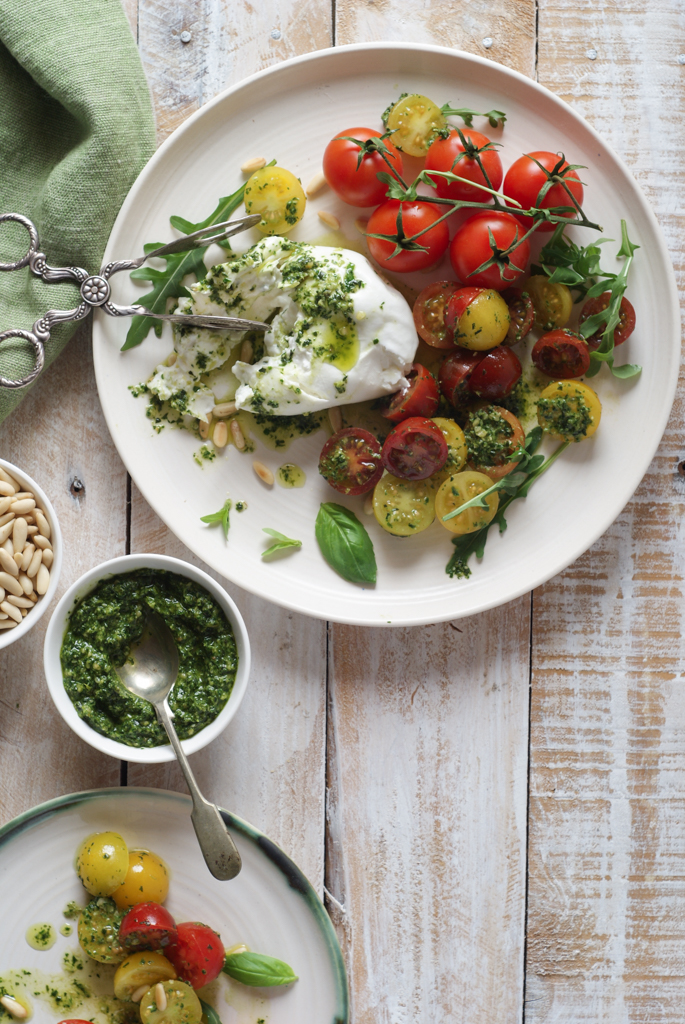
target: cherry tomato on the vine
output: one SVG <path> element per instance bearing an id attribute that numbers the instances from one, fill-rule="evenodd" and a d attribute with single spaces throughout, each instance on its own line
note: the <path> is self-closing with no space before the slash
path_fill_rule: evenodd
<path id="1" fill-rule="evenodd" d="M 463 128 L 460 135 L 456 129 L 451 131 L 447 138 L 438 138 L 432 143 L 426 158 L 425 169 L 443 172 L 450 172 L 469 181 L 451 181 L 437 174 L 430 177 L 439 196 L 455 200 L 488 202 L 491 197 L 480 185 L 499 190 L 503 177 L 502 162 L 495 148 L 485 148 L 492 145 L 487 136 L 468 128 Z"/>
<path id="2" fill-rule="evenodd" d="M 368 431 L 358 427 L 347 427 L 337 432 L 328 439 L 322 449 L 319 460 L 319 472 L 334 489 L 344 494 L 359 495 L 373 488 L 382 475 L 381 448 L 376 438 Z"/>
<path id="3" fill-rule="evenodd" d="M 627 298 L 622 297 L 619 312 L 619 322 L 614 330 L 614 346 L 624 343 L 633 332 L 636 324 L 636 316 L 634 308 Z M 606 292 L 599 296 L 588 300 L 583 307 L 579 319 L 579 324 L 583 324 L 589 317 L 603 311 L 608 307 L 611 296 L 611 292 Z M 592 352 L 599 346 L 606 324 L 602 324 L 595 333 L 586 339 L 589 348 Z"/>
<path id="4" fill-rule="evenodd" d="M 429 418 L 433 417 L 437 410 L 440 398 L 438 386 L 431 372 L 417 362 L 406 376 L 409 383 L 408 387 L 397 392 L 390 398 L 387 408 L 381 414 L 395 424 L 410 417 L 419 416 Z"/>
<path id="5" fill-rule="evenodd" d="M 411 417 L 396 425 L 387 436 L 382 451 L 383 465 L 388 472 L 401 479 L 416 480 L 425 479 L 444 466 L 448 455 L 448 448 L 443 434 L 437 425 L 425 417 Z"/>
<path id="6" fill-rule="evenodd" d="M 208 926 L 198 922 L 186 922 L 178 924 L 176 942 L 165 948 L 165 955 L 173 965 L 180 979 L 196 989 L 208 984 L 218 976 L 223 966 L 225 951 L 219 935 Z"/>
<path id="7" fill-rule="evenodd" d="M 535 312 L 532 300 L 527 292 L 517 288 L 508 288 L 501 294 L 507 304 L 511 322 L 505 340 L 505 344 L 512 345 L 517 343 L 527 336 L 533 325 Z"/>
<path id="8" fill-rule="evenodd" d="M 174 919 L 164 907 L 154 901 L 149 901 L 133 906 L 124 917 L 119 928 L 119 938 L 122 945 L 128 950 L 159 950 L 175 941 L 177 933 Z"/>
<path id="9" fill-rule="evenodd" d="M 487 352 L 474 369 L 468 378 L 468 386 L 471 392 L 481 398 L 492 400 L 500 399 L 509 395 L 521 376 L 522 368 L 520 361 L 510 347 L 501 346 L 491 351 Z"/>
<path id="10" fill-rule="evenodd" d="M 449 243 L 449 232 L 446 221 L 437 222 L 442 215 L 441 210 L 429 202 L 419 200 L 409 201 L 387 200 L 373 212 L 368 222 L 366 234 L 370 254 L 383 268 L 393 272 L 402 273 L 416 271 L 433 266 L 444 255 Z M 404 248 L 394 256 L 395 242 L 387 239 L 370 237 L 374 234 L 388 235 L 399 239 L 401 243 L 422 246 L 416 249 Z M 418 236 L 409 243 L 405 241 L 413 236 Z"/>
<path id="11" fill-rule="evenodd" d="M 402 174 L 403 166 L 402 157 L 389 138 L 379 144 L 368 141 L 381 139 L 381 133 L 373 129 L 357 127 L 340 132 L 326 147 L 323 158 L 323 173 L 330 187 L 348 204 L 359 207 L 376 206 L 385 200 L 387 187 L 376 175 L 380 172 Z M 349 139 L 355 139 L 364 145 L 358 145 Z M 379 147 L 385 149 L 385 158 Z"/>
<path id="12" fill-rule="evenodd" d="M 572 207 L 567 211 L 558 214 L 565 218 L 572 218 L 577 214 L 571 196 L 582 205 L 584 190 L 576 170 L 567 170 L 569 164 L 558 154 L 545 151 L 536 151 L 524 155 L 512 164 L 505 176 L 502 190 L 506 196 L 517 201 L 523 210 L 537 206 L 544 209 L 550 209 L 554 207 Z M 550 179 L 547 172 L 555 172 L 555 180 L 539 203 L 538 196 Z M 538 226 L 538 231 L 547 232 L 554 230 L 556 223 L 543 221 Z M 528 229 L 535 223 L 533 218 L 517 215 L 518 219 Z"/>
<path id="13" fill-rule="evenodd" d="M 519 221 L 509 213 L 483 210 L 469 217 L 455 234 L 450 247 L 450 259 L 457 278 L 464 284 L 501 291 L 517 281 L 523 276 L 530 257 L 530 246 L 527 238 L 516 244 L 524 233 Z M 492 258 L 494 262 L 484 270 L 478 269 Z M 513 245 L 513 250 L 504 256 L 500 255 Z M 495 251 L 491 242 L 491 235 L 494 240 Z"/>
<path id="14" fill-rule="evenodd" d="M 414 303 L 413 312 L 414 321 L 417 332 L 423 341 L 430 346 L 438 349 L 449 350 L 454 349 L 454 344 L 450 337 L 445 325 L 445 312 L 449 300 L 458 287 L 454 281 L 436 281 L 429 285 L 421 291 Z"/>
<path id="15" fill-rule="evenodd" d="M 586 373 L 590 365 L 590 353 L 585 340 L 567 329 L 557 329 L 544 334 L 536 343 L 531 352 L 531 358 L 536 368 L 548 376 L 558 379 L 566 379 L 579 378 Z"/>
<path id="16" fill-rule="evenodd" d="M 462 399 L 468 395 L 466 383 L 468 377 L 484 356 L 482 352 L 473 352 L 459 347 L 455 352 L 447 356 L 440 367 L 438 376 L 440 389 L 444 397 L 452 406 L 458 408 L 462 403 Z"/>

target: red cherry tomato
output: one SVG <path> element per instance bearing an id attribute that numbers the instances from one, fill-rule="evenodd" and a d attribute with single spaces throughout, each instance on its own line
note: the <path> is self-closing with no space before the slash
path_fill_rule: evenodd
<path id="1" fill-rule="evenodd" d="M 319 472 L 334 489 L 344 494 L 358 495 L 371 490 L 382 476 L 381 448 L 376 438 L 370 432 L 358 427 L 349 427 L 338 431 L 324 444 L 319 460 Z"/>
<path id="2" fill-rule="evenodd" d="M 518 220 L 509 213 L 484 210 L 477 213 L 468 218 L 455 234 L 450 247 L 450 259 L 457 278 L 465 284 L 501 291 L 517 281 L 524 274 L 530 255 L 530 243 L 526 239 L 515 247 L 509 255 L 482 271 L 477 270 L 494 255 L 489 234 L 493 237 L 497 251 L 505 251 L 524 233 Z"/>
<path id="3" fill-rule="evenodd" d="M 458 289 L 456 283 L 449 281 L 436 281 L 422 290 L 414 303 L 413 312 L 415 327 L 422 340 L 432 347 L 445 350 L 450 350 L 455 347 L 448 335 L 445 324 L 445 316 L 446 308 L 451 296 Z"/>
<path id="4" fill-rule="evenodd" d="M 520 361 L 511 348 L 501 346 L 486 353 L 468 377 L 468 386 L 471 392 L 481 398 L 492 400 L 503 398 L 510 394 L 521 376 L 522 368 Z"/>
<path id="5" fill-rule="evenodd" d="M 339 133 L 326 147 L 323 158 L 323 173 L 330 187 L 348 204 L 359 207 L 376 206 L 385 200 L 387 187 L 377 176 L 378 172 L 402 174 L 403 166 L 401 155 L 389 139 L 384 140 L 388 162 L 373 144 L 359 146 L 347 139 L 353 138 L 365 143 L 381 137 L 380 132 L 367 128 L 352 128 Z"/>
<path id="6" fill-rule="evenodd" d="M 458 327 L 460 319 L 468 307 L 474 300 L 484 289 L 482 288 L 469 286 L 456 289 L 449 299 L 445 312 L 445 323 L 446 337 L 454 339 L 455 331 Z"/>
<path id="7" fill-rule="evenodd" d="M 440 367 L 438 377 L 441 392 L 446 400 L 454 407 L 459 407 L 462 399 L 467 393 L 467 379 L 484 356 L 484 352 L 477 352 L 461 348 L 457 348 L 455 352 L 447 356 Z"/>
<path id="8" fill-rule="evenodd" d="M 393 428 L 386 439 L 382 451 L 383 465 L 388 472 L 399 478 L 415 480 L 425 479 L 444 466 L 448 455 L 448 447 L 441 430 L 429 419 L 421 417 L 412 417 L 403 421 Z"/>
<path id="9" fill-rule="evenodd" d="M 399 391 L 391 397 L 387 408 L 381 414 L 395 424 L 410 417 L 423 417 L 430 418 L 436 415 L 440 398 L 438 386 L 432 373 L 419 363 L 413 365 L 412 369 L 406 376 L 409 383 L 408 388 Z"/>
<path id="10" fill-rule="evenodd" d="M 622 296 L 619 312 L 619 322 L 614 330 L 614 346 L 624 343 L 634 330 L 636 322 L 636 314 L 633 306 L 626 298 Z M 579 319 L 580 324 L 584 323 L 590 316 L 603 311 L 608 307 L 612 293 L 606 292 L 601 295 L 587 301 L 583 307 Z M 604 329 L 606 325 L 602 324 L 596 332 L 586 339 L 589 348 L 592 352 L 599 346 Z"/>
<path id="11" fill-rule="evenodd" d="M 504 344 L 514 345 L 528 335 L 533 325 L 535 314 L 534 306 L 530 295 L 517 288 L 508 288 L 501 295 L 507 303 L 511 321 Z"/>
<path id="12" fill-rule="evenodd" d="M 586 373 L 590 365 L 590 353 L 585 340 L 567 329 L 558 329 L 543 334 L 532 349 L 531 357 L 534 364 L 541 372 L 556 379 L 568 379 L 581 377 Z"/>
<path id="13" fill-rule="evenodd" d="M 536 206 L 546 209 L 557 207 L 573 207 L 573 201 L 562 183 L 553 184 L 539 203 L 538 197 L 541 190 L 549 180 L 545 170 L 552 172 L 563 159 L 560 155 L 544 151 L 536 151 L 521 157 L 511 165 L 505 177 L 502 190 L 506 196 L 518 201 L 524 210 Z M 558 172 L 579 204 L 582 204 L 584 191 L 578 175 L 574 170 L 563 173 L 569 165 L 563 160 Z M 556 227 L 555 223 L 544 221 L 537 228 L 543 232 L 550 232 Z M 534 223 L 533 218 L 517 216 L 527 231 Z M 558 215 L 569 219 L 575 217 L 575 207 L 567 212 Z"/>
<path id="14" fill-rule="evenodd" d="M 175 941 L 177 933 L 174 919 L 168 911 L 158 903 L 150 901 L 135 905 L 125 915 L 122 920 L 119 931 L 119 938 L 122 945 L 128 950 L 159 950 Z"/>
<path id="15" fill-rule="evenodd" d="M 465 146 L 457 130 L 453 130 L 446 139 L 438 138 L 431 145 L 426 156 L 425 169 L 452 173 L 473 183 L 451 182 L 439 175 L 430 176 L 436 191 L 440 197 L 458 200 L 487 202 L 492 196 L 477 186 L 482 185 L 494 189 L 499 189 L 503 178 L 502 162 L 495 148 L 489 148 L 478 154 L 483 170 L 476 159 L 476 152 L 492 144 L 485 135 L 467 128 L 461 130 L 461 135 L 466 142 Z"/>
<path id="16" fill-rule="evenodd" d="M 449 232 L 446 221 L 436 224 L 442 214 L 436 206 L 428 202 L 388 200 L 374 211 L 369 220 L 366 231 L 367 240 L 370 253 L 383 269 L 399 273 L 416 271 L 433 266 L 444 255 L 449 243 Z M 401 224 L 404 239 L 417 235 L 413 241 L 424 248 L 418 250 L 404 249 L 393 257 L 395 243 L 382 238 L 373 238 L 372 234 L 397 236 Z"/>
<path id="17" fill-rule="evenodd" d="M 209 927 L 199 922 L 185 922 L 178 925 L 176 942 L 165 948 L 164 955 L 171 961 L 180 979 L 196 989 L 208 984 L 218 976 L 222 969 L 224 962 L 225 951 L 219 935 Z"/>

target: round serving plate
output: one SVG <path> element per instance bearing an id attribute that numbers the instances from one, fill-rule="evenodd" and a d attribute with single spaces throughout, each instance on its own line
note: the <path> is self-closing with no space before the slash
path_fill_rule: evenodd
<path id="1" fill-rule="evenodd" d="M 272 1024 L 348 1024 L 348 1000 L 345 970 L 333 927 L 314 889 L 293 862 L 262 833 L 237 817 L 222 812 L 240 853 L 243 867 L 237 879 L 222 883 L 211 876 L 203 860 L 190 820 L 191 800 L 185 795 L 152 789 L 122 788 L 91 791 L 60 797 L 24 813 L 0 829 L 0 890 L 4 896 L 0 937 L 0 976 L 8 986 L 11 972 L 32 971 L 26 983 L 36 1024 L 51 1024 L 66 1017 L 79 1017 L 106 1024 L 109 1019 L 94 999 L 65 1013 L 50 1007 L 45 1000 L 31 997 L 32 988 L 68 989 L 75 973 L 62 973 L 70 954 L 83 957 L 74 934 L 66 938 L 58 932 L 65 922 L 63 911 L 71 900 L 83 906 L 87 897 L 74 871 L 75 854 L 81 841 L 92 832 L 112 830 L 121 833 L 130 848 L 149 848 L 162 857 L 170 870 L 170 890 L 166 905 L 177 921 L 200 920 L 217 930 L 227 948 L 238 943 L 288 962 L 300 979 L 285 988 L 251 989 L 220 976 L 206 996 L 224 1024 L 241 1024 L 262 1018 Z M 59 933 L 51 949 L 36 951 L 24 939 L 29 927 L 48 923 Z M 76 975 L 104 996 L 111 995 L 111 968 L 104 968 L 101 979 L 86 979 L 85 972 Z"/>
<path id="2" fill-rule="evenodd" d="M 438 47 L 390 43 L 352 46 L 320 51 L 269 68 L 223 93 L 184 123 L 164 144 L 136 181 L 113 228 L 105 260 L 136 256 L 146 243 L 171 239 L 170 214 L 200 221 L 244 179 L 239 165 L 256 156 L 275 159 L 307 183 L 321 167 L 323 149 L 334 133 L 360 125 L 379 128 L 381 111 L 401 92 L 422 92 L 441 104 L 507 112 L 506 128 L 494 131 L 479 117 L 473 124 L 499 142 L 505 169 L 522 153 L 540 149 L 564 152 L 570 163 L 584 165 L 585 211 L 613 241 L 604 245 L 602 263 L 608 270 L 619 270 L 620 221 L 627 219 L 631 240 L 639 244 L 628 291 L 639 322 L 633 337 L 617 353 L 617 361 L 639 362 L 644 368 L 640 378 L 617 382 L 604 367 L 593 381 L 603 403 L 602 425 L 593 440 L 569 448 L 525 499 L 510 506 L 506 535 L 491 530 L 483 562 L 473 559 L 469 580 L 449 579 L 444 570 L 453 549 L 449 535 L 437 522 L 415 538 L 391 537 L 362 512 L 363 499 L 337 496 L 316 472 L 323 433 L 296 440 L 286 452 L 271 452 L 258 442 L 253 456 L 228 447 L 210 464 L 198 466 L 192 460 L 201 443 L 186 432 L 167 428 L 157 437 L 145 415 L 145 398 L 133 399 L 129 387 L 147 379 L 172 348 L 170 330 L 159 339 L 151 333 L 140 347 L 121 354 L 128 323 L 98 313 L 94 329 L 95 367 L 100 398 L 113 440 L 140 491 L 173 532 L 219 573 L 248 590 L 291 609 L 334 621 L 373 625 L 410 625 L 455 619 L 505 603 L 539 585 L 569 565 L 605 531 L 626 504 L 649 466 L 664 430 L 675 391 L 680 350 L 679 312 L 674 278 L 663 236 L 649 205 L 627 168 L 591 127 L 565 103 L 524 76 L 484 59 Z M 324 561 L 314 537 L 314 520 L 322 501 L 336 501 L 353 509 L 370 531 L 378 564 L 378 584 L 365 588 L 345 582 Z M 354 221 L 359 214 L 326 190 L 309 201 L 305 216 L 290 237 L 316 243 L 323 233 L 317 211 L 326 209 L 340 218 L 342 234 L 360 244 Z M 307 484 L 299 490 L 266 489 L 251 468 L 256 457 L 274 469 L 286 461 L 298 464 L 307 472 Z M 229 539 L 200 523 L 200 517 L 218 509 L 227 497 L 248 502 L 246 512 L 232 515 Z M 263 527 L 271 527 L 302 541 L 302 548 L 276 561 L 260 560 L 267 542 Z M 129 302 L 140 295 L 140 286 L 119 275 L 114 280 L 115 300 Z M 574 228 L 574 239 L 584 245 L 598 237 L 593 230 Z M 431 278 L 415 274 L 407 283 L 421 289 Z M 434 277 L 454 277 L 447 262 Z M 238 244 L 245 248 L 258 237 L 244 235 Z"/>

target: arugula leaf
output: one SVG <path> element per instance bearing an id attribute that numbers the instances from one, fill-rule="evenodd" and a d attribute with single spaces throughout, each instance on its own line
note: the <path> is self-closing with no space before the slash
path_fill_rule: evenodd
<path id="1" fill-rule="evenodd" d="M 315 524 L 315 535 L 323 556 L 330 566 L 348 581 L 358 583 L 376 583 L 377 569 L 373 545 L 367 532 L 354 513 L 337 503 L 322 503 Z"/>
<path id="2" fill-rule="evenodd" d="M 270 987 L 284 985 L 297 981 L 298 977 L 287 963 L 263 954 L 245 951 L 240 953 L 226 955 L 222 970 L 227 975 L 245 985 L 263 987 Z"/>
<path id="3" fill-rule="evenodd" d="M 132 271 L 130 277 L 135 280 L 146 280 L 153 283 L 153 290 L 141 297 L 139 301 L 153 312 L 166 312 L 168 299 L 188 296 L 190 294 L 181 282 L 190 273 L 199 281 L 203 280 L 206 274 L 203 258 L 208 246 L 164 257 L 167 267 L 162 271 L 144 266 Z M 245 185 L 242 185 L 235 193 L 219 200 L 217 207 L 204 221 L 194 223 L 173 215 L 169 220 L 173 227 L 188 234 L 212 224 L 227 220 L 243 201 Z M 128 350 L 141 344 L 152 327 L 160 337 L 163 323 L 144 316 L 134 316 L 121 351 Z M 144 252 L 149 252 L 164 243 L 144 245 Z"/>
<path id="4" fill-rule="evenodd" d="M 229 519 L 229 513 L 232 506 L 231 500 L 227 499 L 221 509 L 214 513 L 201 517 L 201 522 L 208 524 L 221 523 L 225 538 L 228 539 L 228 533 L 230 524 Z"/>
<path id="5" fill-rule="evenodd" d="M 291 539 L 276 530 L 269 528 L 263 528 L 263 531 L 275 539 L 275 542 L 262 552 L 261 558 L 267 558 L 279 552 L 294 548 L 296 549 L 302 547 L 302 541 Z"/>
<path id="6" fill-rule="evenodd" d="M 448 102 L 440 108 L 444 117 L 457 116 L 461 118 L 469 128 L 473 128 L 473 117 L 484 117 L 488 119 L 490 126 L 494 128 L 503 127 L 507 119 L 507 115 L 502 111 L 494 109 L 484 113 L 479 112 L 469 108 L 453 108 Z"/>
<path id="7" fill-rule="evenodd" d="M 208 1024 L 222 1024 L 221 1020 L 214 1007 L 205 1001 L 200 999 L 203 1015 L 207 1020 Z"/>

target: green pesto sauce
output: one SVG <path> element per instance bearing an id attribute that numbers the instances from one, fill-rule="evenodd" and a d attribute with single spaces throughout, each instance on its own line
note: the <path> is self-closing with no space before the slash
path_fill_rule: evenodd
<path id="1" fill-rule="evenodd" d="M 306 474 L 300 467 L 294 464 L 287 463 L 279 467 L 277 474 L 278 483 L 285 488 L 298 488 L 303 487 L 306 481 Z"/>
<path id="2" fill-rule="evenodd" d="M 266 412 L 256 412 L 252 413 L 241 411 L 237 417 L 245 434 L 246 427 L 258 437 L 265 446 L 273 450 L 285 450 L 294 439 L 318 432 L 328 420 L 327 412 L 302 414 L 291 416 L 282 416 L 270 415 Z"/>
<path id="3" fill-rule="evenodd" d="M 47 950 L 51 948 L 56 941 L 57 935 L 56 931 L 50 923 L 40 923 L 30 926 L 25 933 L 26 940 L 30 947 L 36 950 Z"/>
<path id="4" fill-rule="evenodd" d="M 73 932 L 73 926 L 67 922 L 60 927 L 59 931 L 62 936 L 69 937 Z"/>
<path id="5" fill-rule="evenodd" d="M 183 576 L 161 570 L 142 569 L 103 580 L 79 603 L 71 614 L 61 650 L 61 660 L 65 689 L 79 716 L 98 732 L 133 747 L 150 747 L 168 743 L 165 731 L 158 725 L 152 705 L 124 689 L 114 669 L 122 665 L 128 656 L 132 644 L 140 638 L 145 622 L 144 608 L 148 607 L 162 615 L 170 628 L 178 647 L 180 664 L 178 678 L 168 698 L 177 731 L 182 740 L 191 737 L 215 719 L 229 698 L 235 679 L 238 661 L 237 648 L 231 628 L 218 604 L 204 588 Z"/>
<path id="6" fill-rule="evenodd" d="M 566 440 L 578 442 L 585 438 L 588 428 L 593 420 L 588 407 L 579 395 L 562 395 L 551 398 L 541 398 L 538 403 L 538 412 L 540 425 L 553 434 Z"/>
<path id="7" fill-rule="evenodd" d="M 464 432 L 467 444 L 469 463 L 478 466 L 492 466 L 503 465 L 511 451 L 511 439 L 513 432 L 511 425 L 492 407 L 486 407 L 471 413 Z"/>

